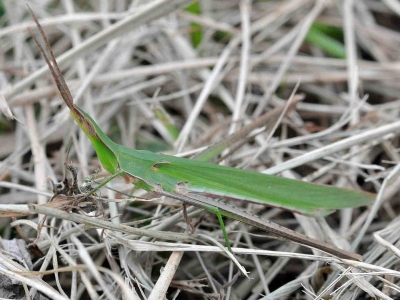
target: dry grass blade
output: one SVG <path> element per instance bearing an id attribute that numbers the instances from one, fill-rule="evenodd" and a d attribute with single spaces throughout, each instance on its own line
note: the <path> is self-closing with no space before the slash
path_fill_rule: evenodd
<path id="1" fill-rule="evenodd" d="M 15 117 L 12 112 L 10 108 L 3 95 L 0 95 L 0 110 L 4 116 L 11 119 L 15 119 Z"/>

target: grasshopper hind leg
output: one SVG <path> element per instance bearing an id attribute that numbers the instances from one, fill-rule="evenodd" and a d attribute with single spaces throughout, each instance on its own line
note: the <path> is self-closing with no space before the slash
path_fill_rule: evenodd
<path id="1" fill-rule="evenodd" d="M 218 219 L 222 230 L 226 245 L 229 251 L 232 253 L 232 251 L 228 235 L 225 227 L 221 213 L 218 208 L 214 212 Z"/>

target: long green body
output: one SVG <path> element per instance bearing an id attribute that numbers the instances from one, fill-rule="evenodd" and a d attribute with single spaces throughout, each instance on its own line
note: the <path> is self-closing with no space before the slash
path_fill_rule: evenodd
<path id="1" fill-rule="evenodd" d="M 337 209 L 361 206 L 370 203 L 374 195 L 363 192 L 303 182 L 219 165 L 140 150 L 135 150 L 116 144 L 103 132 L 89 115 L 77 107 L 80 113 L 94 126 L 97 137 L 85 131 L 92 142 L 103 167 L 112 174 L 121 170 L 130 175 L 132 180 L 141 187 L 147 190 L 161 190 L 171 193 L 178 193 L 185 194 L 185 190 L 235 198 L 251 201 L 309 215 L 326 215 Z M 77 121 L 72 110 L 71 111 L 72 115 Z"/>

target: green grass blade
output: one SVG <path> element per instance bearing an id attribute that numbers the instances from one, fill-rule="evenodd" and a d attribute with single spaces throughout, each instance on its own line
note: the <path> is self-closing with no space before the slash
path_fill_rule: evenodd
<path id="1" fill-rule="evenodd" d="M 190 25 L 190 32 L 192 43 L 194 48 L 197 48 L 198 46 L 201 42 L 203 38 L 203 30 L 201 25 L 195 22 L 191 22 Z M 200 15 L 201 13 L 201 9 L 199 1 L 195 1 L 197 2 L 194 2 L 188 6 L 187 6 L 185 10 L 193 14 Z"/>
<path id="2" fill-rule="evenodd" d="M 167 130 L 175 141 L 178 137 L 180 132 L 171 120 L 170 116 L 168 114 L 163 108 L 161 105 L 156 104 L 153 109 L 156 118 L 161 121 Z"/>
<path id="3" fill-rule="evenodd" d="M 306 37 L 306 41 L 320 48 L 329 54 L 335 57 L 340 58 L 345 58 L 346 54 L 344 44 L 333 38 L 327 34 L 323 31 L 319 29 L 320 27 L 312 25 L 310 28 L 308 33 Z"/>

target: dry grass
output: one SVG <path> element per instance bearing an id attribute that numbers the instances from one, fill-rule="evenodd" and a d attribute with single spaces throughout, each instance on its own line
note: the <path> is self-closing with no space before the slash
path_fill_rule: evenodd
<path id="1" fill-rule="evenodd" d="M 68 212 L 47 206 L 10 224 L 10 218 L 0 218 L 2 232 L 1 277 L 15 280 L 14 293 L 19 299 L 27 294 L 36 299 L 41 293 L 52 299 L 97 299 L 100 295 L 107 299 L 280 299 L 291 297 L 314 299 L 364 299 L 368 297 L 386 299 L 399 298 L 399 226 L 397 197 L 400 162 L 398 150 L 400 127 L 399 75 L 400 37 L 398 30 L 400 7 L 395 0 L 371 1 L 317 1 L 200 1 L 202 13 L 198 15 L 183 10 L 191 1 L 180 0 L 134 1 L 65 1 L 29 3 L 45 29 L 77 104 L 90 114 L 113 140 L 129 147 L 188 157 L 241 128 L 259 115 L 285 103 L 297 82 L 304 100 L 282 120 L 271 139 L 268 132 L 258 131 L 231 152 L 222 163 L 276 175 L 378 193 L 373 207 L 343 210 L 325 218 L 313 219 L 279 210 L 238 202 L 234 204 L 282 225 L 363 255 L 364 262 L 339 260 L 291 243 L 270 239 L 252 228 L 226 220 L 235 256 L 223 252 L 223 238 L 216 217 L 190 207 L 188 213 L 197 230 L 189 235 L 178 202 L 135 191 L 131 197 L 132 188 L 121 180 L 114 180 L 101 192 L 107 218 L 101 219 Z M 46 204 L 52 195 L 48 180 L 62 179 L 67 143 L 72 139 L 73 145 L 69 158 L 78 169 L 81 181 L 100 167 L 91 144 L 69 117 L 43 59 L 26 28 L 35 28 L 24 1 L 3 1 L 5 12 L 0 20 L 0 108 L 4 115 L 0 116 L 0 210 L 4 216 L 11 211 L 20 215 L 31 213 L 27 204 Z M 346 58 L 335 58 L 316 45 L 305 40 L 314 21 L 343 29 L 342 41 Z M 23 243 L 8 242 L 21 234 L 35 240 L 37 227 L 45 214 L 49 226 L 43 229 L 38 247 L 45 256 L 41 260 L 26 251 Z M 180 132 L 178 138 L 154 113 L 161 107 Z M 194 48 L 192 33 L 199 25 L 202 31 L 201 43 Z M 239 264 L 249 272 L 250 281 L 238 273 Z M 0 287 L 0 297 L 10 297 Z"/>

